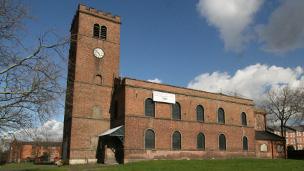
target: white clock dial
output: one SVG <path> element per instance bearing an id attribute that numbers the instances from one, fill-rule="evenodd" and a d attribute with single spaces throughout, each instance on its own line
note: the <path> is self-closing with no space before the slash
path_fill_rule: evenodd
<path id="1" fill-rule="evenodd" d="M 104 55 L 104 51 L 100 48 L 95 48 L 93 52 L 95 57 L 98 58 L 102 58 Z"/>

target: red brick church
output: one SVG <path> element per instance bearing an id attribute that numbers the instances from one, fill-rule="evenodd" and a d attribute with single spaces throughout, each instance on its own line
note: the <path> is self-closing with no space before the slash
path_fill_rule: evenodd
<path id="1" fill-rule="evenodd" d="M 119 73 L 120 55 L 120 29 L 121 21 L 120 17 L 79 4 L 70 29 L 72 41 L 70 45 L 64 127 L 64 133 L 62 158 L 71 164 L 92 163 L 100 162 L 105 163 L 124 163 L 142 160 L 167 159 L 198 159 L 213 158 L 254 157 L 275 158 L 284 157 L 284 151 L 285 139 L 267 131 L 264 111 L 256 109 L 252 100 L 217 93 L 213 93 L 169 85 L 155 83 L 129 78 L 121 78 Z"/>

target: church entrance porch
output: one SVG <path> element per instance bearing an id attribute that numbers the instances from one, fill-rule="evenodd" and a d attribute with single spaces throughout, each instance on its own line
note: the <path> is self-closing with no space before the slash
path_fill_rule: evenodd
<path id="1" fill-rule="evenodd" d="M 122 164 L 123 162 L 124 156 L 123 151 L 124 131 L 124 127 L 123 125 L 118 127 L 110 129 L 103 133 L 99 136 L 98 146 L 96 154 L 97 161 L 98 163 L 111 164 Z"/>

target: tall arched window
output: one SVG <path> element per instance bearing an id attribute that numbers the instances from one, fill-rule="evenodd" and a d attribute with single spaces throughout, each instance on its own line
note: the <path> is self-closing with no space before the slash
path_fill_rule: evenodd
<path id="1" fill-rule="evenodd" d="M 149 98 L 145 100 L 145 116 L 147 116 L 154 117 L 155 115 L 155 102 L 150 98 Z"/>
<path id="2" fill-rule="evenodd" d="M 219 150 L 224 151 L 226 150 L 226 139 L 224 134 L 220 134 L 219 137 Z"/>
<path id="3" fill-rule="evenodd" d="M 243 139 L 243 150 L 246 151 L 248 150 L 248 140 L 246 136 L 244 136 Z"/>
<path id="4" fill-rule="evenodd" d="M 197 136 L 197 149 L 204 150 L 205 150 L 205 137 L 203 133 L 199 133 Z"/>
<path id="5" fill-rule="evenodd" d="M 199 105 L 196 107 L 197 121 L 202 121 L 203 123 L 204 119 L 204 108 L 200 105 Z"/>
<path id="6" fill-rule="evenodd" d="M 177 131 L 175 131 L 172 136 L 172 146 L 173 150 L 180 150 L 181 148 L 181 134 Z"/>
<path id="7" fill-rule="evenodd" d="M 100 28 L 99 24 L 94 24 L 93 31 L 93 36 L 99 38 L 100 32 Z"/>
<path id="8" fill-rule="evenodd" d="M 172 104 L 172 118 L 177 120 L 181 120 L 181 108 L 179 103 L 177 102 L 174 104 Z"/>
<path id="9" fill-rule="evenodd" d="M 155 134 L 153 130 L 152 129 L 148 129 L 147 131 L 146 129 L 145 136 L 145 149 L 154 149 L 155 147 Z"/>
<path id="10" fill-rule="evenodd" d="M 107 27 L 105 26 L 101 26 L 100 29 L 100 38 L 106 40 L 107 36 Z"/>
<path id="11" fill-rule="evenodd" d="M 244 112 L 241 113 L 241 118 L 242 124 L 243 126 L 247 126 L 247 120 L 246 113 Z"/>
<path id="12" fill-rule="evenodd" d="M 225 124 L 225 113 L 223 109 L 221 108 L 219 108 L 218 111 L 218 123 Z"/>

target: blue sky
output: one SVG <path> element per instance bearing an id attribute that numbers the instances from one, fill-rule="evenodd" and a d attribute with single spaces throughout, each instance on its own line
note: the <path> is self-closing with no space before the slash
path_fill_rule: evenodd
<path id="1" fill-rule="evenodd" d="M 245 96 L 256 100 L 266 88 L 270 88 L 285 84 L 296 86 L 303 85 L 304 80 L 303 71 L 304 62 L 303 58 L 304 50 L 304 31 L 303 20 L 296 20 L 304 15 L 304 4 L 302 0 L 293 0 L 288 2 L 284 0 L 252 0 L 250 3 L 244 0 L 231 0 L 227 1 L 211 0 L 194 0 L 190 1 L 178 0 L 122 0 L 78 1 L 24 0 L 25 4 L 29 7 L 30 14 L 34 19 L 27 22 L 29 39 L 35 40 L 41 33 L 50 30 L 55 30 L 59 35 L 68 36 L 70 25 L 78 4 L 81 3 L 122 17 L 121 34 L 121 75 L 144 80 L 157 78 L 163 83 L 217 92 L 237 92 Z"/>

